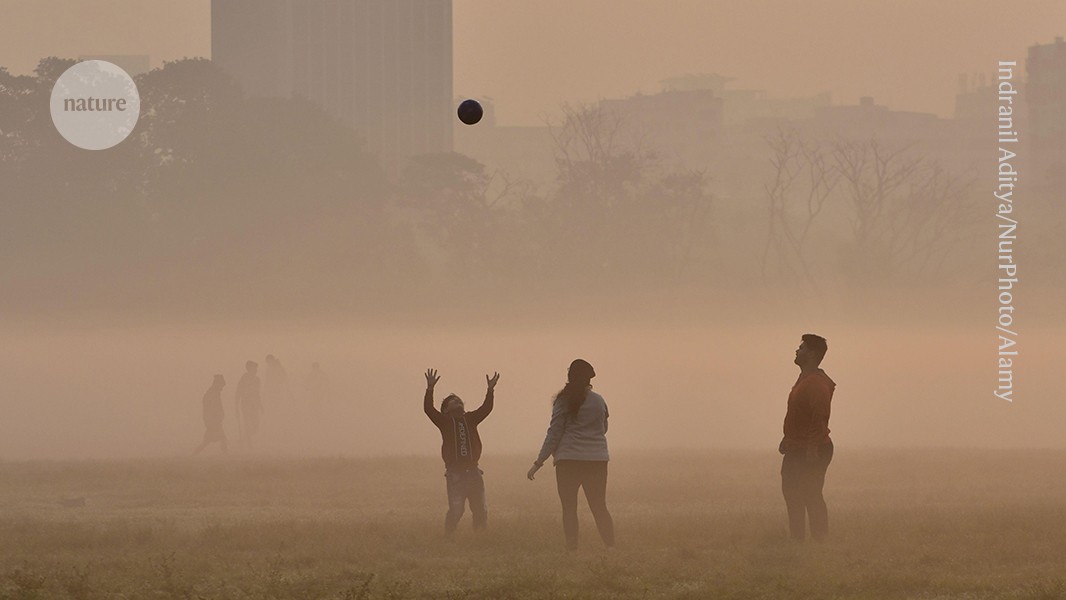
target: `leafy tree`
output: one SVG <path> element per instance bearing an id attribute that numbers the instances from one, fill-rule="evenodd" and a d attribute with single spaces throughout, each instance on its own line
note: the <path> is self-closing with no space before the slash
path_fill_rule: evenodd
<path id="1" fill-rule="evenodd" d="M 338 301 L 397 279 L 395 272 L 414 263 L 409 232 L 388 213 L 389 183 L 384 172 L 356 133 L 303 99 L 246 99 L 233 81 L 205 59 L 175 61 L 136 78 L 142 101 L 142 115 L 131 137 L 111 150 L 92 152 L 74 147 L 60 137 L 51 122 L 47 101 L 56 78 L 75 61 L 51 58 L 42 60 L 33 76 L 15 77 L 0 69 L 0 184 L 3 190 L 0 270 L 25 284 L 15 288 L 39 295 L 41 285 L 60 287 L 67 302 L 90 297 L 93 302 L 159 305 L 176 302 L 174 289 L 212 289 L 205 306 L 224 304 L 246 307 Z"/>

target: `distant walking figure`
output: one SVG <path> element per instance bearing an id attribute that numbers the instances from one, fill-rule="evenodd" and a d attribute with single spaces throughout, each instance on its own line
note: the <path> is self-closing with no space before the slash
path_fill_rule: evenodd
<path id="1" fill-rule="evenodd" d="M 264 411 L 260 395 L 260 380 L 257 374 L 258 366 L 254 361 L 247 361 L 246 370 L 239 381 L 235 396 L 236 412 L 240 429 L 241 441 L 248 444 L 259 430 L 261 417 Z"/>
<path id="2" fill-rule="evenodd" d="M 613 521 L 606 504 L 606 494 L 609 458 L 606 435 L 609 415 L 607 406 L 602 396 L 591 390 L 590 379 L 596 376 L 592 365 L 581 359 L 576 359 L 569 366 L 566 386 L 555 396 L 551 420 L 540 453 L 526 475 L 531 481 L 549 456 L 554 456 L 558 490 L 563 512 L 563 526 L 567 547 L 573 551 L 578 546 L 578 518 L 577 513 L 578 489 L 583 488 L 602 540 L 610 548 L 615 542 Z"/>
<path id="3" fill-rule="evenodd" d="M 204 439 L 200 446 L 194 451 L 194 455 L 199 453 L 207 447 L 210 443 L 219 442 L 223 453 L 227 453 L 227 442 L 223 427 L 224 413 L 221 396 L 221 392 L 225 385 L 225 378 L 221 375 L 215 375 L 212 384 L 203 396 L 203 420 L 205 427 Z"/>
<path id="4" fill-rule="evenodd" d="M 482 471 L 477 467 L 483 447 L 476 427 L 492 412 L 494 402 L 494 388 L 499 379 L 499 374 L 495 373 L 491 378 L 486 374 L 487 389 L 484 403 L 473 412 L 465 412 L 463 401 L 455 393 L 448 396 L 442 401 L 441 412 L 435 408 L 433 402 L 434 387 L 439 380 L 436 369 L 429 369 L 425 374 L 427 386 L 424 397 L 424 411 L 440 431 L 442 438 L 441 454 L 446 468 L 445 474 L 449 507 L 445 519 L 445 532 L 449 537 L 453 534 L 468 502 L 473 516 L 473 526 L 476 531 L 486 528 L 488 512 Z"/>
<path id="5" fill-rule="evenodd" d="M 783 456 L 781 474 L 783 495 L 786 502 L 791 538 L 801 541 L 805 538 L 806 517 L 809 517 L 811 538 L 822 539 L 828 535 L 828 513 L 823 491 L 826 473 L 834 452 L 833 444 L 829 436 L 830 405 L 836 384 L 819 366 L 827 350 L 826 340 L 818 335 L 804 334 L 800 345 L 796 351 L 794 362 L 800 367 L 801 372 L 789 395 L 783 429 L 784 436 L 778 449 Z"/>

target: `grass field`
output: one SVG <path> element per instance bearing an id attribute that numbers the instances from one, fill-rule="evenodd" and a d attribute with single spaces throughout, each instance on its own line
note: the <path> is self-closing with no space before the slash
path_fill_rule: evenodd
<path id="1" fill-rule="evenodd" d="M 619 547 L 605 552 L 582 500 L 582 548 L 574 554 L 564 550 L 553 472 L 547 467 L 534 483 L 523 479 L 529 457 L 489 457 L 483 460 L 490 507 L 490 530 L 475 536 L 466 515 L 454 542 L 442 537 L 445 492 L 440 461 L 432 458 L 320 459 L 217 458 L 102 462 L 0 462 L 0 598 L 138 599 L 143 598 L 273 599 L 528 598 L 789 598 L 1058 599 L 1066 597 L 1066 451 L 852 450 L 838 446 L 827 484 L 832 539 L 822 544 L 792 544 L 786 539 L 784 508 L 778 488 L 779 457 L 773 453 L 731 451 L 651 454 L 617 453 L 611 467 L 608 501 L 618 529 Z"/>

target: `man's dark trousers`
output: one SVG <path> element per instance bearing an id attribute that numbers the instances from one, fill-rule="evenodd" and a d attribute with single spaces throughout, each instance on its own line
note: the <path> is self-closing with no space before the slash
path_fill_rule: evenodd
<path id="1" fill-rule="evenodd" d="M 827 469 L 832 459 L 834 449 L 831 441 L 817 447 L 817 457 L 808 458 L 806 450 L 802 449 L 786 452 L 783 458 L 781 472 L 783 493 L 787 508 L 791 537 L 796 540 L 804 540 L 806 525 L 806 517 L 809 517 L 811 537 L 815 539 L 824 539 L 828 533 L 828 515 L 827 508 L 823 495 L 823 490 Z"/>

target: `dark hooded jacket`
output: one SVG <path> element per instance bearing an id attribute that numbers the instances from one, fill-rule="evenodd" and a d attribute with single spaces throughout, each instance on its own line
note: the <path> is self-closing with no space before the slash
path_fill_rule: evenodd
<path id="1" fill-rule="evenodd" d="M 477 429 L 478 424 L 486 418 L 492 410 L 494 401 L 493 390 L 488 390 L 483 404 L 475 411 L 465 412 L 460 415 L 445 414 L 435 408 L 433 401 L 433 390 L 427 388 L 424 398 L 424 411 L 441 432 L 442 438 L 441 454 L 447 471 L 476 468 L 482 452 L 482 444 Z"/>

